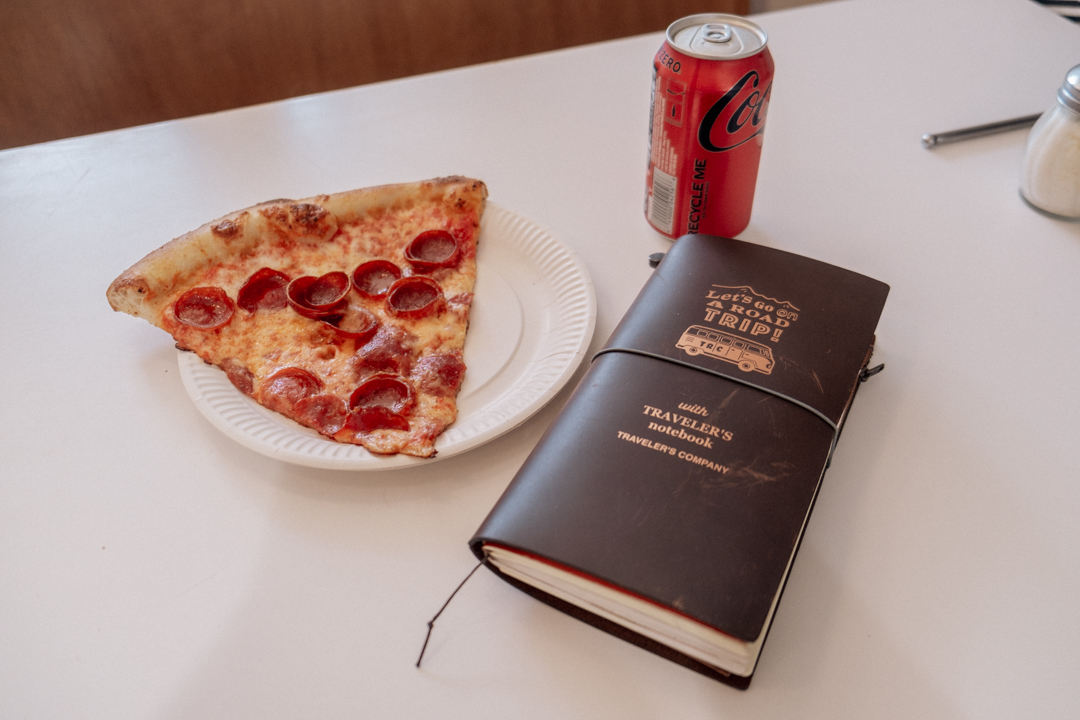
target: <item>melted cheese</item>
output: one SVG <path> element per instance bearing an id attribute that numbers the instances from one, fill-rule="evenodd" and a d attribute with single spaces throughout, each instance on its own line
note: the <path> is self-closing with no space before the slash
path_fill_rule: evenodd
<path id="1" fill-rule="evenodd" d="M 292 279 L 342 270 L 350 276 L 360 264 L 375 259 L 389 260 L 402 269 L 404 275 L 414 274 L 404 256 L 404 248 L 421 231 L 445 228 L 458 239 L 462 251 L 459 265 L 425 274 L 439 284 L 446 299 L 454 298 L 442 312 L 416 320 L 389 315 L 382 300 L 367 299 L 350 289 L 350 302 L 364 306 L 382 324 L 398 327 L 413 336 L 411 365 L 425 356 L 463 351 L 471 295 L 475 281 L 476 245 L 481 207 L 429 203 L 415 206 L 398 206 L 370 214 L 359 221 L 339 224 L 331 239 L 317 242 L 278 234 L 223 263 L 212 265 L 190 275 L 165 305 L 159 325 L 171 333 L 181 346 L 196 352 L 203 360 L 219 366 L 239 360 L 252 375 L 255 399 L 265 403 L 260 391 L 266 379 L 286 366 L 310 370 L 321 382 L 324 390 L 346 401 L 366 374 L 363 364 L 353 360 L 365 344 L 341 335 L 320 321 L 302 317 L 289 307 L 270 311 L 260 309 L 252 314 L 236 306 L 232 319 L 225 326 L 208 332 L 178 322 L 172 307 L 176 299 L 190 287 L 211 286 L 222 288 L 234 302 L 240 289 L 255 272 L 266 267 L 284 272 Z M 434 454 L 434 438 L 456 418 L 456 399 L 416 389 L 416 404 L 406 415 L 411 428 L 407 431 L 388 429 L 360 432 L 343 429 L 332 436 L 337 440 L 361 445 L 376 453 L 403 453 L 426 457 Z"/>

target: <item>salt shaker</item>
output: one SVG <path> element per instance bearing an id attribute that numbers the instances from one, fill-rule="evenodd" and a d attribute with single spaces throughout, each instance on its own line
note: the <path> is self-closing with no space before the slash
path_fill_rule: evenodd
<path id="1" fill-rule="evenodd" d="M 1030 133 L 1021 170 L 1021 194 L 1033 206 L 1055 215 L 1071 218 L 1080 217 L 1080 64 L 1069 71 L 1057 95 L 1057 102 L 1039 118 Z"/>

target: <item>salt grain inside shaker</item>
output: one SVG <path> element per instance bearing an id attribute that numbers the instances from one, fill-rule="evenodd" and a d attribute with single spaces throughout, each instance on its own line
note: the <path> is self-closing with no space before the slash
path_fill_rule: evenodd
<path id="1" fill-rule="evenodd" d="M 1070 70 L 1057 96 L 1057 102 L 1041 116 L 1030 132 L 1021 171 L 1021 193 L 1028 202 L 1040 209 L 1056 215 L 1073 218 L 1080 217 L 1080 64 Z"/>

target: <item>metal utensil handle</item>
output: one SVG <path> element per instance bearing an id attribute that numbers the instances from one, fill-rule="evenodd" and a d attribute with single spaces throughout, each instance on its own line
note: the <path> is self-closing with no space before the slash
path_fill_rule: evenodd
<path id="1" fill-rule="evenodd" d="M 938 145 L 946 144 L 1024 128 L 1033 125 L 1038 119 L 1042 113 L 1017 118 L 935 134 L 923 134 L 922 139 L 923 145 L 927 148 L 932 148 Z"/>

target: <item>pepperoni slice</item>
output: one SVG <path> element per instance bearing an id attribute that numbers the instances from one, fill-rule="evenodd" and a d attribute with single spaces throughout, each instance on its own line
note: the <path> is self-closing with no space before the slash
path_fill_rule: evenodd
<path id="1" fill-rule="evenodd" d="M 407 376 L 410 372 L 416 338 L 400 328 L 391 325 L 381 324 L 373 337 L 357 351 L 348 364 L 358 380 L 374 372 L 390 372 Z"/>
<path id="2" fill-rule="evenodd" d="M 289 277 L 285 273 L 269 268 L 262 268 L 252 275 L 240 290 L 237 297 L 237 305 L 249 312 L 254 313 L 257 309 L 274 310 L 284 308 L 287 304 L 286 287 L 289 282 Z"/>
<path id="3" fill-rule="evenodd" d="M 455 237 L 446 230 L 429 230 L 421 233 L 406 246 L 404 253 L 406 258 L 415 269 L 420 272 L 428 272 L 437 268 L 452 267 L 457 264 L 460 258 L 460 247 Z"/>
<path id="4" fill-rule="evenodd" d="M 445 303 L 440 287 L 435 281 L 423 276 L 411 276 L 400 279 L 393 284 L 387 294 L 385 303 L 389 312 L 397 317 L 408 318 L 421 318 L 432 314 L 441 309 Z"/>
<path id="5" fill-rule="evenodd" d="M 345 423 L 345 428 L 357 432 L 369 432 L 381 429 L 390 429 L 408 431 L 410 427 L 409 422 L 403 417 L 381 406 L 365 407 L 350 413 Z"/>
<path id="6" fill-rule="evenodd" d="M 174 312 L 177 320 L 186 325 L 204 330 L 213 330 L 223 326 L 231 320 L 234 312 L 234 304 L 225 291 L 217 287 L 195 287 L 184 293 L 176 302 L 174 306 Z"/>
<path id="7" fill-rule="evenodd" d="M 349 413 L 344 401 L 335 395 L 327 394 L 317 394 L 300 399 L 293 407 L 293 414 L 297 421 L 327 436 L 332 436 L 343 428 Z"/>
<path id="8" fill-rule="evenodd" d="M 227 358 L 219 365 L 225 372 L 231 383 L 239 390 L 247 395 L 252 395 L 254 387 L 254 378 L 251 372 L 243 362 L 236 358 Z"/>
<path id="9" fill-rule="evenodd" d="M 391 286 L 395 281 L 401 278 L 402 272 L 398 266 L 388 260 L 372 260 L 357 267 L 352 276 L 352 284 L 362 296 L 371 299 L 378 299 L 384 297 Z"/>
<path id="10" fill-rule="evenodd" d="M 455 351 L 451 353 L 436 354 L 423 357 L 416 364 L 412 372 L 412 379 L 421 390 L 437 396 L 455 396 L 465 375 L 466 367 L 460 352 Z"/>
<path id="11" fill-rule="evenodd" d="M 320 313 L 308 304 L 307 299 L 307 290 L 318 278 L 311 276 L 303 276 L 293 280 L 288 284 L 286 292 L 288 304 L 298 313 L 306 317 L 312 317 L 316 318 L 326 313 Z"/>
<path id="12" fill-rule="evenodd" d="M 349 304 L 342 313 L 325 317 L 321 320 L 342 336 L 356 339 L 358 344 L 367 343 L 375 334 L 379 327 L 378 319 L 370 312 L 358 305 Z"/>
<path id="13" fill-rule="evenodd" d="M 278 371 L 264 381 L 260 388 L 260 395 L 263 402 L 269 408 L 287 415 L 300 400 L 318 393 L 322 390 L 322 382 L 314 375 L 305 369 L 294 367 L 287 367 Z"/>
<path id="14" fill-rule="evenodd" d="M 454 308 L 463 308 L 467 310 L 470 308 L 473 301 L 473 293 L 470 293 L 459 293 L 447 299 L 448 305 Z"/>
<path id="15" fill-rule="evenodd" d="M 349 277 L 343 272 L 335 270 L 320 277 L 308 287 L 306 297 L 307 303 L 316 308 L 326 308 L 334 305 L 344 298 L 350 287 Z"/>
<path id="16" fill-rule="evenodd" d="M 302 316 L 312 318 L 320 318 L 340 312 L 347 301 L 346 297 L 350 287 L 350 280 L 344 272 L 336 271 L 319 277 L 305 276 L 296 279 L 289 283 L 286 293 L 289 305 Z"/>
<path id="17" fill-rule="evenodd" d="M 379 373 L 368 378 L 354 390 L 350 397 L 349 408 L 353 410 L 370 407 L 383 407 L 396 414 L 401 414 L 411 408 L 415 401 L 415 392 L 410 384 L 398 376 L 386 373 Z"/>

